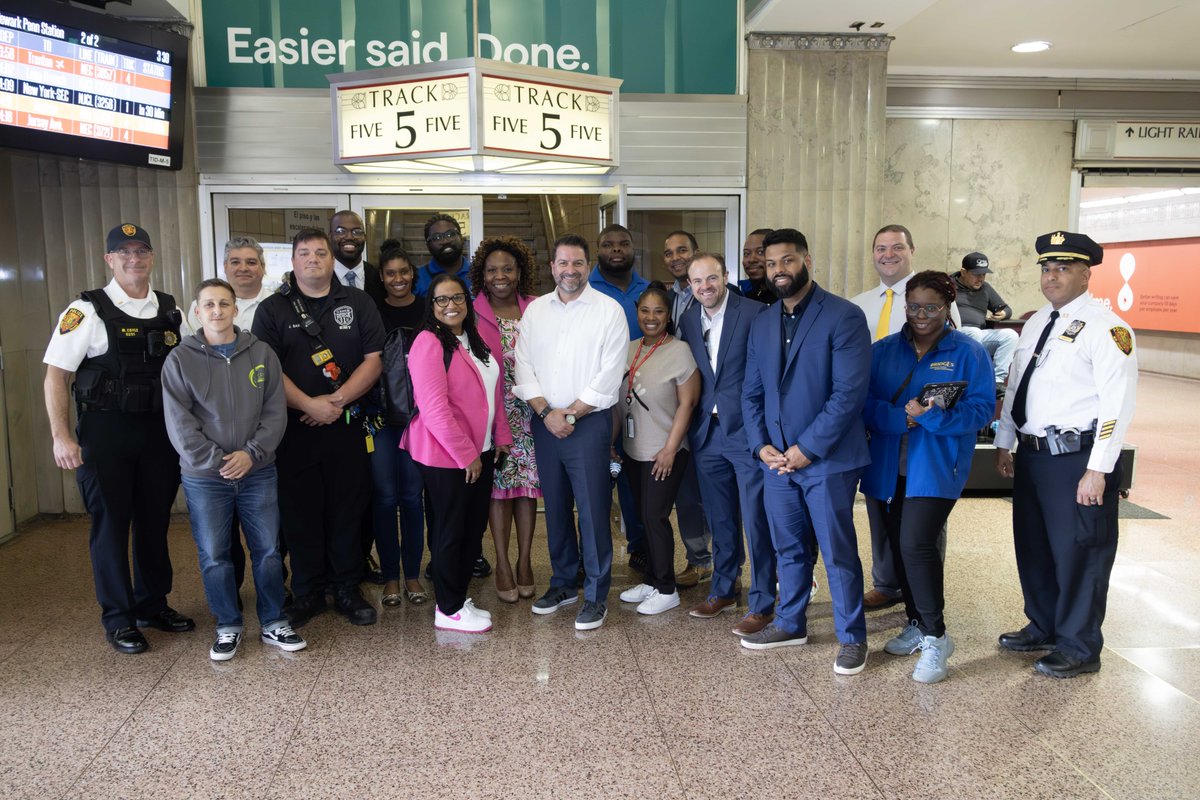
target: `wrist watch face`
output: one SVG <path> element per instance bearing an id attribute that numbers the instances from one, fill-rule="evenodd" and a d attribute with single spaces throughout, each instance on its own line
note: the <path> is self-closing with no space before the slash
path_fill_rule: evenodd
<path id="1" fill-rule="evenodd" d="M 576 424 L 576 415 L 568 413 L 565 418 L 566 422 L 572 426 Z"/>

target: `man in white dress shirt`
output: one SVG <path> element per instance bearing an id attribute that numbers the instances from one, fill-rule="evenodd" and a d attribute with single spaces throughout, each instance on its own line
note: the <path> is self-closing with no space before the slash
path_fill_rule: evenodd
<path id="1" fill-rule="evenodd" d="M 590 257 L 586 239 L 569 233 L 554 243 L 551 271 L 557 289 L 534 300 L 525 310 L 517 339 L 514 394 L 528 403 L 533 411 L 532 431 L 545 508 L 548 544 L 553 573 L 547 592 L 532 605 L 533 614 L 546 615 L 577 601 L 577 574 L 581 552 L 585 573 L 584 600 L 575 621 L 576 630 L 598 629 L 606 619 L 606 600 L 611 581 L 612 537 L 609 520 L 611 487 L 608 463 L 612 434 L 612 416 L 608 411 L 616 402 L 625 365 L 630 332 L 622 306 L 588 284 Z M 575 503 L 579 514 L 578 539 L 571 505 Z"/>
<path id="2" fill-rule="evenodd" d="M 862 309 L 875 341 L 900 331 L 906 319 L 904 310 L 906 285 L 913 274 L 912 259 L 916 252 L 911 232 L 903 225 L 889 224 L 880 229 L 874 237 L 872 251 L 874 265 L 880 280 L 878 285 L 850 299 Z M 883 522 L 872 505 L 867 504 L 872 544 L 872 589 L 864 595 L 864 607 L 867 611 L 888 608 L 902 600 L 900 585 L 894 569 L 892 553 Z M 951 304 L 951 320 L 956 328 L 961 328 L 961 318 L 955 305 Z M 939 539 L 939 551 L 945 552 L 945 529 Z"/>
<path id="3" fill-rule="evenodd" d="M 264 280 L 266 267 L 263 247 L 252 237 L 233 237 L 224 246 L 223 267 L 225 278 L 234 288 L 237 311 L 234 324 L 241 330 L 251 331 L 254 314 L 261 302 L 274 291 L 264 286 Z M 192 331 L 199 331 L 202 327 L 195 301 L 192 302 L 187 321 Z"/>

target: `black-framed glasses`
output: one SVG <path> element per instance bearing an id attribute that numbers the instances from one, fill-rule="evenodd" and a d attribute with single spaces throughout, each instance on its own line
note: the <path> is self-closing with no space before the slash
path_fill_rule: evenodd
<path id="1" fill-rule="evenodd" d="M 334 235 L 343 235 L 350 234 L 356 237 L 361 237 L 365 235 L 365 231 L 362 227 L 348 228 L 339 226 L 334 228 Z"/>
<path id="2" fill-rule="evenodd" d="M 432 300 L 438 307 L 445 308 L 451 303 L 458 305 L 463 305 L 466 303 L 467 295 L 461 292 L 448 296 L 441 295 L 433 297 Z"/>
<path id="3" fill-rule="evenodd" d="M 450 230 L 439 233 L 430 235 L 427 239 L 427 243 L 435 243 L 455 238 L 461 238 L 461 233 L 456 230 Z"/>
<path id="4" fill-rule="evenodd" d="M 924 304 L 909 303 L 904 306 L 907 316 L 920 316 L 920 312 L 924 312 L 926 316 L 933 316 L 946 308 L 946 305 Z"/>
<path id="5" fill-rule="evenodd" d="M 132 258 L 142 259 L 147 257 L 154 251 L 143 247 L 134 249 L 119 249 L 110 251 L 110 253 L 119 257 L 127 259 Z"/>

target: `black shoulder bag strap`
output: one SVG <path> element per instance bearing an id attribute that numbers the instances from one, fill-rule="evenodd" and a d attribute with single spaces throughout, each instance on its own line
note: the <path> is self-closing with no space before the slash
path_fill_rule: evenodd
<path id="1" fill-rule="evenodd" d="M 890 400 L 890 404 L 894 406 L 896 402 L 910 382 L 917 366 L 919 366 L 920 358 L 918 358 L 900 386 Z M 926 353 L 932 353 L 951 330 L 951 327 L 946 327 Z"/>
<path id="2" fill-rule="evenodd" d="M 330 382 L 335 392 L 340 388 L 343 382 L 340 368 L 331 349 L 327 346 L 322 337 L 322 330 L 318 322 L 311 314 L 303 295 L 291 285 L 292 272 L 286 273 L 277 291 L 288 299 L 300 323 L 302 330 L 309 336 L 313 351 L 311 359 L 314 364 Z"/>

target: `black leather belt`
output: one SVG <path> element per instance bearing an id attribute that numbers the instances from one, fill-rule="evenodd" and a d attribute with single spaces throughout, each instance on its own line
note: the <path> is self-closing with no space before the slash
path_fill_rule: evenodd
<path id="1" fill-rule="evenodd" d="M 1022 433 L 1018 433 L 1018 440 L 1022 448 L 1029 448 L 1036 451 L 1045 450 L 1049 449 L 1048 443 L 1046 437 L 1039 437 Z M 1093 444 L 1094 438 L 1094 431 L 1088 431 L 1080 434 L 1080 443 L 1081 447 L 1089 447 Z"/>

